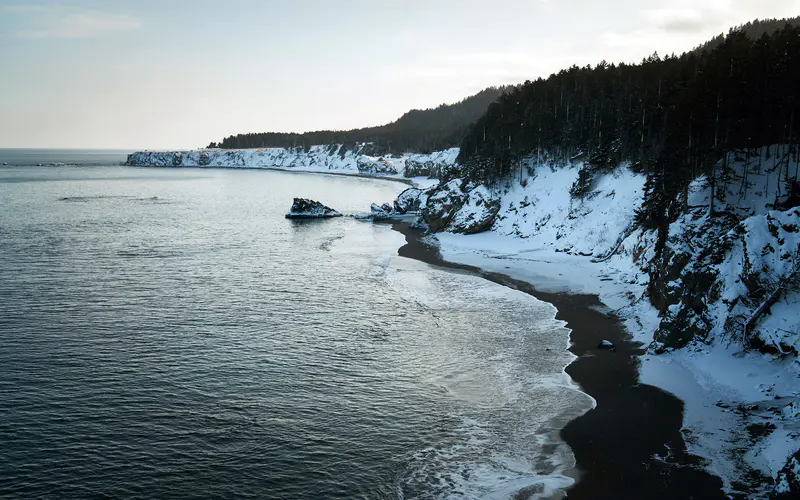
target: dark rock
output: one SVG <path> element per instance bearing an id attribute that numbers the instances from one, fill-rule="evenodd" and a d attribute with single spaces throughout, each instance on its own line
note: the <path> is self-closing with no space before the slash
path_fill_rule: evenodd
<path id="1" fill-rule="evenodd" d="M 425 176 L 430 178 L 447 179 L 453 179 L 463 175 L 462 167 L 457 164 L 453 164 L 443 160 L 435 161 L 428 158 L 423 159 L 409 158 L 405 162 L 405 168 L 404 175 L 408 178 L 421 176 Z"/>
<path id="2" fill-rule="evenodd" d="M 448 229 L 453 232 L 467 234 L 474 234 L 486 231 L 490 229 L 494 223 L 500 210 L 501 206 L 500 200 L 492 198 L 488 189 L 482 186 L 480 186 L 468 192 L 467 199 L 460 210 L 455 214 Z"/>
<path id="3" fill-rule="evenodd" d="M 435 171 L 435 164 L 431 161 L 420 161 L 410 158 L 405 161 L 405 177 L 432 176 Z"/>
<path id="4" fill-rule="evenodd" d="M 322 204 L 320 202 L 308 199 L 299 198 L 295 198 L 289 213 L 286 214 L 286 218 L 295 219 L 305 219 L 324 218 L 339 217 L 343 215 L 335 210 Z"/>
<path id="5" fill-rule="evenodd" d="M 800 451 L 793 454 L 788 460 L 777 476 L 771 498 L 776 499 L 800 498 Z"/>
<path id="6" fill-rule="evenodd" d="M 377 220 L 386 219 L 390 218 L 395 215 L 393 211 L 391 206 L 386 203 L 381 206 L 374 203 L 370 207 L 371 214 L 373 219 Z"/>
<path id="7" fill-rule="evenodd" d="M 357 167 L 360 173 L 367 174 L 396 174 L 398 173 L 393 164 L 383 158 L 375 159 L 363 156 L 360 156 L 357 161 Z"/>
<path id="8" fill-rule="evenodd" d="M 611 341 L 607 340 L 602 340 L 598 345 L 597 347 L 601 349 L 611 349 L 615 347 L 614 345 Z"/>
<path id="9" fill-rule="evenodd" d="M 408 188 L 400 194 L 394 202 L 394 210 L 399 213 L 402 214 L 418 212 L 421 206 L 423 193 L 420 189 L 414 188 Z"/>
<path id="10" fill-rule="evenodd" d="M 210 157 L 208 153 L 204 151 L 200 153 L 199 157 L 198 164 L 202 166 L 206 166 L 209 165 L 210 161 Z"/>
<path id="11" fill-rule="evenodd" d="M 462 183 L 461 180 L 456 179 L 436 187 L 429 191 L 425 206 L 421 211 L 421 213 L 428 227 L 430 232 L 438 232 L 444 230 L 448 225 L 456 213 L 461 209 L 467 198 L 461 187 Z"/>

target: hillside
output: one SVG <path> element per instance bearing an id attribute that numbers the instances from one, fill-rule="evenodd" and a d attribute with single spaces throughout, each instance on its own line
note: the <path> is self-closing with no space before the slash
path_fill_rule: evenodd
<path id="1" fill-rule="evenodd" d="M 765 34 L 770 35 L 781 30 L 788 25 L 800 25 L 800 17 L 795 17 L 786 19 L 757 19 L 731 29 L 731 31 L 742 31 L 752 40 L 756 40 Z M 725 42 L 725 34 L 720 34 L 698 47 L 696 51 L 704 51 L 711 50 Z"/>
<path id="2" fill-rule="evenodd" d="M 226 149 L 279 147 L 284 148 L 301 147 L 306 148 L 315 145 L 371 143 L 371 154 L 378 155 L 394 154 L 410 152 L 425 153 L 451 148 L 459 145 L 468 127 L 487 111 L 488 106 L 504 93 L 509 91 L 514 87 L 503 86 L 488 88 L 455 104 L 443 104 L 435 108 L 423 110 L 411 110 L 393 122 L 382 126 L 342 131 L 325 130 L 302 133 L 248 133 L 229 136 L 217 144 L 212 142 L 209 147 Z"/>

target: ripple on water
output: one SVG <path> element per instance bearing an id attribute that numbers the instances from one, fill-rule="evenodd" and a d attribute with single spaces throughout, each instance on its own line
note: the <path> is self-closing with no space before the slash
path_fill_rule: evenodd
<path id="1" fill-rule="evenodd" d="M 472 276 L 441 271 L 395 256 L 403 238 L 386 228 L 346 218 L 296 226 L 282 217 L 294 196 L 311 196 L 343 211 L 357 211 L 372 202 L 391 199 L 405 186 L 381 182 L 257 171 L 188 171 L 74 167 L 51 182 L 44 172 L 7 168 L 0 182 L 0 339 L 0 438 L 0 496 L 111 497 L 233 496 L 265 498 L 395 498 L 506 497 L 523 488 L 540 495 L 570 483 L 562 474 L 573 458 L 556 433 L 564 420 L 588 408 L 591 402 L 565 376 L 567 333 L 548 304 Z"/>

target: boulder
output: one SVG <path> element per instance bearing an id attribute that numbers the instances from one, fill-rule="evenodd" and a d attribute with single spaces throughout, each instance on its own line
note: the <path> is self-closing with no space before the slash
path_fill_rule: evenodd
<path id="1" fill-rule="evenodd" d="M 377 204 L 373 203 L 370 208 L 371 214 L 373 219 L 378 220 L 391 218 L 395 214 L 391 206 L 387 203 L 382 204 L 384 205 L 378 206 Z"/>
<path id="2" fill-rule="evenodd" d="M 614 344 L 611 341 L 607 340 L 603 340 L 598 344 L 598 348 L 605 349 L 609 349 L 614 348 Z"/>
<path id="3" fill-rule="evenodd" d="M 400 214 L 415 213 L 420 210 L 421 200 L 423 193 L 420 189 L 414 188 L 408 188 L 400 194 L 394 202 L 394 210 Z"/>
<path id="4" fill-rule="evenodd" d="M 448 225 L 454 216 L 461 208 L 466 200 L 467 196 L 463 191 L 461 187 L 463 182 L 459 179 L 455 179 L 444 184 L 439 185 L 427 192 L 428 196 L 425 206 L 421 209 L 421 214 L 428 227 L 430 232 L 438 232 L 444 230 Z"/>
<path id="5" fill-rule="evenodd" d="M 292 206 L 289 212 L 285 217 L 291 219 L 312 219 L 321 218 L 342 217 L 341 213 L 314 200 L 299 198 L 294 198 Z"/>

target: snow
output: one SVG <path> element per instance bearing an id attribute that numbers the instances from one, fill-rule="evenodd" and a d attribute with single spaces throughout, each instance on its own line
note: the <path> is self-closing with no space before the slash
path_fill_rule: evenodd
<path id="1" fill-rule="evenodd" d="M 426 162 L 441 169 L 455 168 L 458 147 L 428 154 L 419 154 L 379 157 L 362 154 L 365 144 L 348 149 L 342 145 L 318 145 L 307 148 L 274 148 L 221 150 L 217 149 L 204 149 L 181 151 L 143 151 L 132 153 L 128 158 L 127 164 L 133 166 L 263 168 L 310 172 L 336 173 L 350 175 L 369 175 L 384 178 L 409 180 L 419 187 L 426 188 L 436 184 L 437 180 L 422 176 L 405 177 L 406 163 L 409 159 L 419 162 Z"/>
<path id="2" fill-rule="evenodd" d="M 705 299 L 711 328 L 706 343 L 694 342 L 684 348 L 660 354 L 649 352 L 641 358 L 640 381 L 673 393 L 685 402 L 684 433 L 689 451 L 705 459 L 708 470 L 721 477 L 729 494 L 752 477 L 751 470 L 775 479 L 789 456 L 800 447 L 800 366 L 795 355 L 784 356 L 747 352 L 730 334 L 725 322 L 735 314 L 751 318 L 758 303 L 745 304 L 739 297 L 748 294 L 743 277 L 747 271 L 763 281 L 784 282 L 798 267 L 800 248 L 800 209 L 780 210 L 774 203 L 786 190 L 778 175 L 781 167 L 781 147 L 774 146 L 769 156 L 730 154 L 727 178 L 718 178 L 715 209 L 726 214 L 711 220 L 707 215 L 711 194 L 707 178 L 694 180 L 687 194 L 688 205 L 685 215 L 671 225 L 666 247 L 677 255 L 688 255 L 691 263 L 686 270 L 705 270 L 716 276 L 714 293 Z M 620 317 L 635 340 L 649 346 L 660 324 L 690 304 L 674 303 L 662 317 L 646 296 L 650 277 L 646 270 L 655 256 L 656 233 L 635 227 L 634 217 L 643 200 L 644 177 L 623 164 L 611 172 L 596 176 L 591 189 L 582 199 L 574 199 L 569 193 L 582 165 L 572 164 L 559 167 L 538 164 L 526 180 L 492 188 L 490 195 L 501 200 L 501 211 L 491 231 L 468 236 L 442 232 L 436 236 L 443 258 L 528 281 L 541 291 L 597 294 L 605 306 Z M 768 345 L 800 351 L 800 293 L 789 287 L 765 316 L 754 323 L 753 331 Z M 679 292 L 684 287 L 682 276 L 667 285 Z M 700 253 L 703 245 L 717 251 L 717 259 Z M 760 491 L 751 492 L 754 497 L 769 496 L 767 481 Z M 740 189 L 745 181 L 750 188 Z"/>
<path id="3" fill-rule="evenodd" d="M 728 488 L 748 469 L 754 469 L 774 478 L 789 457 L 800 445 L 797 439 L 800 423 L 796 418 L 774 418 L 798 400 L 797 363 L 771 359 L 756 353 L 746 353 L 734 347 L 719 344 L 715 345 L 696 344 L 662 355 L 645 355 L 639 372 L 641 382 L 659 387 L 676 395 L 685 402 L 684 433 L 689 451 L 707 460 L 710 471 L 720 476 Z M 776 428 L 768 438 L 752 445 L 746 426 L 758 422 L 774 424 Z M 736 450 L 750 449 L 744 456 Z"/>
<path id="4" fill-rule="evenodd" d="M 570 194 L 570 188 L 577 179 L 582 164 L 573 164 L 556 169 L 546 165 L 539 165 L 524 186 L 516 183 L 502 194 L 503 202 L 500 214 L 493 230 L 500 234 L 518 236 L 531 239 L 532 248 L 550 249 L 587 255 L 601 256 L 613 250 L 619 239 L 632 224 L 634 213 L 643 201 L 645 175 L 634 173 L 623 164 L 612 172 L 596 177 L 593 191 L 582 199 L 573 199 Z"/>

